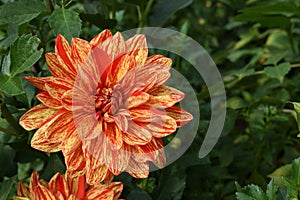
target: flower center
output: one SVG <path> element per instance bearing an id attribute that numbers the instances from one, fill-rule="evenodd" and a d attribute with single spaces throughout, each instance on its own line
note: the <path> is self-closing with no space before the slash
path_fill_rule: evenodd
<path id="1" fill-rule="evenodd" d="M 119 108 L 122 103 L 122 94 L 117 88 L 111 89 L 113 88 L 98 88 L 94 97 L 95 102 L 95 106 L 96 116 L 98 120 L 99 121 L 103 119 L 107 122 L 110 123 L 110 122 L 114 122 L 114 118 L 113 116 L 118 112 Z"/>
<path id="2" fill-rule="evenodd" d="M 112 89 L 110 88 L 98 88 L 94 97 L 95 103 L 95 107 L 96 115 L 99 121 L 102 117 L 104 117 L 111 114 L 110 111 L 110 110 L 112 103 Z"/>

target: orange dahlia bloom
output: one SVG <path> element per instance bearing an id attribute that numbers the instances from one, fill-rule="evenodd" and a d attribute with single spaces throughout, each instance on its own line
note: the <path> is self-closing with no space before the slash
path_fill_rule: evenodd
<path id="1" fill-rule="evenodd" d="M 86 184 L 84 176 L 73 178 L 68 176 L 64 176 L 58 173 L 53 176 L 49 182 L 49 183 L 44 180 L 38 180 L 38 172 L 33 172 L 31 176 L 30 182 L 29 186 L 22 183 L 18 184 L 17 196 L 13 197 L 13 200 L 93 200 L 97 199 L 106 200 L 116 200 L 120 195 L 122 191 L 123 187 L 122 183 L 118 182 L 114 182 L 108 185 L 97 184 L 90 186 Z"/>
<path id="2" fill-rule="evenodd" d="M 175 132 L 177 127 L 184 125 L 192 119 L 192 115 L 186 111 L 174 106 L 178 102 L 184 98 L 184 93 L 163 84 L 170 78 L 171 59 L 158 55 L 148 56 L 148 50 L 145 35 L 137 35 L 125 41 L 121 34 L 117 32 L 114 36 L 106 29 L 89 42 L 78 38 L 73 38 L 71 47 L 63 36 L 59 35 L 56 40 L 55 53 L 46 53 L 46 59 L 49 69 L 53 76 L 40 78 L 34 77 L 24 77 L 41 91 L 36 96 L 41 103 L 31 109 L 21 117 L 20 124 L 27 130 L 38 129 L 31 140 L 32 147 L 45 152 L 56 152 L 62 150 L 69 175 L 77 176 L 86 174 L 87 182 L 92 185 L 119 174 L 124 171 L 137 178 L 147 178 L 149 171 L 149 162 L 151 161 L 160 168 L 164 166 L 166 160 L 163 148 L 162 138 Z"/>

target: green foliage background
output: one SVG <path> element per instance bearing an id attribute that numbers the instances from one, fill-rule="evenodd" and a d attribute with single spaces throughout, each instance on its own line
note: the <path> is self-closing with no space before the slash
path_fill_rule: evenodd
<path id="1" fill-rule="evenodd" d="M 300 61 L 299 51 L 300 29 L 300 0 L 187 0 L 114 0 L 110 1 L 98 0 L 57 1 L 53 0 L 0 0 L 0 116 L 0 200 L 10 199 L 16 193 L 17 181 L 27 182 L 32 170 L 39 171 L 41 178 L 48 180 L 55 172 L 65 172 L 64 160 L 61 153 L 45 153 L 32 149 L 29 144 L 34 131 L 27 132 L 18 125 L 18 118 L 30 108 L 38 103 L 35 97 L 37 90 L 21 78 L 26 75 L 41 76 L 50 76 L 43 54 L 54 50 L 55 37 L 61 32 L 70 42 L 72 37 L 80 37 L 89 40 L 103 29 L 109 29 L 114 32 L 147 26 L 158 26 L 173 29 L 186 34 L 198 41 L 210 54 L 221 72 L 226 89 L 228 102 L 226 123 L 222 135 L 213 151 L 205 159 L 199 159 L 197 155 L 208 126 L 210 117 L 210 101 L 208 91 L 199 74 L 182 58 L 165 52 L 161 52 L 173 58 L 174 67 L 188 79 L 197 93 L 201 115 L 198 133 L 192 145 L 178 161 L 160 171 L 152 172 L 148 179 L 135 179 L 124 173 L 114 179 L 124 183 L 123 199 L 157 199 L 161 200 L 200 199 L 300 199 L 300 162 L 299 158 L 300 102 Z"/>

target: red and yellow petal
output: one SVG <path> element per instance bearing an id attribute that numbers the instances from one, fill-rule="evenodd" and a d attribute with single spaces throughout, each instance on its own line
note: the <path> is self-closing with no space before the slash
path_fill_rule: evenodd
<path id="1" fill-rule="evenodd" d="M 29 199 L 30 195 L 30 191 L 29 187 L 25 185 L 22 183 L 18 183 L 17 195 L 21 197 L 28 197 Z"/>
<path id="2" fill-rule="evenodd" d="M 158 149 L 162 148 L 161 144 L 157 142 L 155 138 L 151 138 L 153 139 L 148 143 L 146 145 L 136 146 L 131 146 L 131 157 L 136 161 L 140 163 L 145 163 L 143 162 L 151 161 L 155 160 L 158 154 Z"/>
<path id="3" fill-rule="evenodd" d="M 127 169 L 126 168 L 127 173 L 128 173 L 132 176 L 136 178 L 147 178 L 149 174 L 149 166 L 148 162 L 142 163 L 140 163 L 134 160 L 135 159 L 130 159 Z"/>
<path id="4" fill-rule="evenodd" d="M 45 88 L 52 98 L 54 98 L 58 100 L 60 100 L 63 94 L 67 91 L 72 89 L 73 85 L 69 81 L 61 79 L 56 79 L 51 82 L 45 84 Z"/>
<path id="5" fill-rule="evenodd" d="M 112 33 L 108 30 L 107 29 L 103 31 L 91 40 L 90 43 L 93 47 L 95 47 L 99 45 L 109 38 L 113 37 L 112 36 Z"/>
<path id="6" fill-rule="evenodd" d="M 121 194 L 121 193 L 123 189 L 123 184 L 120 182 L 115 182 L 111 183 L 108 187 L 110 189 L 114 191 L 114 196 L 113 200 L 117 200 Z"/>
<path id="7" fill-rule="evenodd" d="M 120 149 L 122 147 L 123 143 L 122 136 L 122 132 L 120 128 L 114 123 L 110 123 L 112 124 L 107 125 L 105 131 L 104 130 L 105 135 L 107 138 L 108 142 L 112 143 L 111 144 L 111 148 L 114 149 Z"/>
<path id="8" fill-rule="evenodd" d="M 48 107 L 42 104 L 40 104 L 32 108 L 28 111 L 20 118 L 19 122 L 22 127 L 27 130 L 31 130 L 39 128 L 45 123 L 57 115 L 58 111 L 58 110 L 51 108 Z"/>
<path id="9" fill-rule="evenodd" d="M 36 95 L 36 98 L 45 105 L 50 108 L 57 109 L 58 109 L 62 108 L 62 104 L 59 100 L 55 99 L 51 96 L 50 96 L 48 92 L 44 91 L 41 92 Z"/>
<path id="10" fill-rule="evenodd" d="M 52 194 L 55 194 L 59 192 L 63 197 L 65 200 L 70 194 L 67 182 L 63 176 L 59 173 L 56 173 L 51 179 L 49 182 L 48 187 Z"/>
<path id="11" fill-rule="evenodd" d="M 175 104 L 180 101 L 184 98 L 184 93 L 171 87 L 170 87 L 162 85 L 160 86 L 155 88 L 149 91 L 148 92 L 150 96 L 149 100 L 143 105 L 154 106 L 158 107 L 157 106 L 165 108 L 173 106 Z"/>
<path id="12" fill-rule="evenodd" d="M 129 121 L 128 123 L 128 130 L 125 132 L 123 132 L 123 141 L 128 144 L 131 145 L 135 146 L 136 145 L 142 145 L 146 144 L 151 141 L 152 137 L 152 135 L 150 131 L 146 128 L 142 126 L 143 125 L 137 122 Z"/>
<path id="13" fill-rule="evenodd" d="M 172 59 L 166 57 L 161 55 L 153 55 L 149 57 L 148 57 L 145 62 L 145 65 L 149 65 L 151 64 L 153 66 L 159 67 L 160 69 L 164 69 L 165 71 L 165 69 L 169 70 L 171 68 L 172 64 Z"/>
<path id="14" fill-rule="evenodd" d="M 88 200 L 100 199 L 103 200 L 113 200 L 114 196 L 114 191 L 106 188 L 105 187 L 101 185 L 98 185 L 94 187 L 87 192 L 86 195 L 85 199 Z"/>
<path id="15" fill-rule="evenodd" d="M 140 35 L 136 35 L 130 38 L 126 41 L 127 52 L 130 56 L 134 57 L 137 66 L 143 66 L 147 58 L 148 54 L 148 49 L 145 35 L 144 35 L 138 34 Z"/>
<path id="16" fill-rule="evenodd" d="M 23 78 L 35 86 L 40 90 L 42 91 L 46 91 L 45 84 L 51 82 L 56 78 L 52 77 L 36 77 L 26 76 Z"/>
<path id="17" fill-rule="evenodd" d="M 153 136 L 157 138 L 161 138 L 171 134 L 176 131 L 177 125 L 175 119 L 166 115 L 158 115 L 151 118 L 151 122 L 150 123 L 146 123 L 145 126 L 151 133 L 152 131 Z"/>
<path id="18" fill-rule="evenodd" d="M 45 187 L 41 185 L 37 185 L 34 189 L 33 195 L 34 199 L 35 200 L 56 200 L 56 197 Z"/>
<path id="19" fill-rule="evenodd" d="M 71 152 L 67 154 L 66 155 L 64 152 L 65 162 L 67 166 L 67 171 L 71 174 L 69 175 L 74 177 L 83 175 L 85 172 L 84 168 L 85 170 L 86 163 L 85 159 L 81 146 L 80 146 Z"/>
<path id="20" fill-rule="evenodd" d="M 61 144 L 63 139 L 65 135 L 68 131 L 67 127 L 73 123 L 72 112 L 64 111 L 60 111 L 60 112 L 56 114 L 53 118 L 41 126 L 38 130 L 34 135 L 31 141 L 31 146 L 34 148 L 47 152 L 54 152 L 59 151 L 63 148 Z"/>
<path id="21" fill-rule="evenodd" d="M 70 72 L 68 73 L 71 73 L 76 74 L 76 70 L 74 62 L 71 55 L 71 48 L 67 41 L 63 36 L 59 34 L 56 40 L 55 51 L 60 58 L 62 59 L 63 63 L 67 65 Z"/>
<path id="22" fill-rule="evenodd" d="M 123 55 L 119 57 L 110 64 L 106 69 L 109 72 L 104 72 L 104 74 L 106 78 L 104 84 L 107 87 L 112 87 L 118 83 L 120 83 L 119 82 L 127 72 L 128 71 L 135 66 L 135 62 L 133 59 L 133 58 L 126 54 Z"/>
<path id="23" fill-rule="evenodd" d="M 117 59 L 120 56 L 126 52 L 126 44 L 124 39 L 121 33 L 117 32 L 114 36 L 108 38 L 104 41 L 98 45 L 98 47 L 104 50 L 110 58 L 113 61 Z"/>
<path id="24" fill-rule="evenodd" d="M 127 99 L 126 100 L 125 106 L 129 109 L 135 107 L 136 107 L 145 103 L 149 100 L 150 96 L 148 93 L 144 92 L 136 92 L 134 93 Z"/>
<path id="25" fill-rule="evenodd" d="M 91 50 L 92 46 L 91 45 L 88 41 L 80 39 L 81 38 L 72 38 L 72 42 L 71 53 L 72 59 L 77 63 L 83 63 L 86 58 L 89 54 Z"/>
<path id="26" fill-rule="evenodd" d="M 55 53 L 47 53 L 45 57 L 46 57 L 46 61 L 48 65 L 50 71 L 53 76 L 59 78 L 66 78 L 70 80 L 75 80 L 76 75 L 76 71 L 68 65 L 66 64 L 65 63 L 59 55 Z"/>
<path id="27" fill-rule="evenodd" d="M 87 183 L 91 185 L 97 184 L 101 182 L 109 175 L 109 171 L 107 167 L 103 165 L 104 166 L 98 166 L 100 167 L 93 168 L 93 166 L 89 166 L 87 167 L 86 176 Z"/>
<path id="28" fill-rule="evenodd" d="M 80 198 L 78 199 L 83 199 L 85 196 L 85 191 L 87 187 L 86 184 L 85 177 L 83 176 L 78 176 L 74 177 L 67 175 L 66 173 L 65 178 L 67 181 L 68 186 L 69 190 L 72 195 L 70 196 L 74 196 Z"/>
<path id="29" fill-rule="evenodd" d="M 193 116 L 188 112 L 183 109 L 173 106 L 169 108 L 167 108 L 165 109 L 168 115 L 169 116 L 176 120 L 177 126 L 182 126 L 190 122 L 193 118 Z"/>

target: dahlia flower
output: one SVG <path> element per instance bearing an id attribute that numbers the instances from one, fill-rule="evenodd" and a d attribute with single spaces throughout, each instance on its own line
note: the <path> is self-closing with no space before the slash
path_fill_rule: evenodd
<path id="1" fill-rule="evenodd" d="M 31 146 L 36 149 L 47 152 L 56 152 L 62 150 L 67 168 L 68 173 L 73 176 L 80 176 L 85 174 L 88 183 L 93 184 L 108 180 L 124 171 L 137 178 L 146 178 L 149 173 L 149 161 L 162 168 L 167 160 L 164 153 L 162 138 L 175 132 L 178 127 L 187 123 L 192 119 L 192 115 L 186 111 L 173 105 L 184 99 L 184 93 L 165 85 L 170 76 L 170 70 L 172 62 L 169 58 L 159 55 L 148 56 L 148 50 L 145 35 L 136 35 L 126 41 L 119 32 L 113 36 L 109 30 L 105 30 L 89 42 L 78 38 L 73 38 L 71 47 L 61 34 L 56 38 L 55 53 L 46 53 L 46 61 L 53 77 L 25 77 L 25 79 L 37 87 L 40 91 L 36 97 L 41 103 L 31 109 L 21 117 L 20 124 L 27 130 L 37 129 L 31 141 Z"/>
<path id="2" fill-rule="evenodd" d="M 90 186 L 86 184 L 84 176 L 73 178 L 69 177 L 68 175 L 64 176 L 58 173 L 53 176 L 49 182 L 49 183 L 44 180 L 39 180 L 38 173 L 34 171 L 31 176 L 30 182 L 29 186 L 22 183 L 18 183 L 17 196 L 13 197 L 13 200 L 93 200 L 97 199 L 106 200 L 116 200 L 120 195 L 122 191 L 123 187 L 122 183 L 118 182 L 114 182 L 108 185 L 97 184 Z"/>

